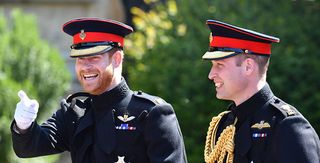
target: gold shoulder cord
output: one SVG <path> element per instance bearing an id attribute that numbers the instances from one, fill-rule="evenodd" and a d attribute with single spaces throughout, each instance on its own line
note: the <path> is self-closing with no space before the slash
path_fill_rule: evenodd
<path id="1" fill-rule="evenodd" d="M 225 156 L 227 156 L 226 161 L 226 163 L 231 163 L 233 162 L 234 154 L 233 155 L 234 149 L 234 141 L 235 129 L 235 125 L 237 121 L 237 117 L 235 120 L 234 124 L 232 124 L 228 126 L 223 130 L 218 139 L 217 143 L 215 143 L 217 128 L 218 130 L 218 125 L 220 121 L 223 116 L 224 115 L 230 112 L 231 111 L 224 111 L 217 116 L 212 118 L 212 120 L 210 123 L 207 133 L 205 147 L 204 154 L 205 162 L 208 163 L 216 163 L 214 162 L 222 163 L 225 158 Z"/>

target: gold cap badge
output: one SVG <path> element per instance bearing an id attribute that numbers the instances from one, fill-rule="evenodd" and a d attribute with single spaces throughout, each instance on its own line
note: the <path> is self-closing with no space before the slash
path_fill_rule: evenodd
<path id="1" fill-rule="evenodd" d="M 211 43 L 213 39 L 212 32 L 209 34 L 209 43 Z"/>
<path id="2" fill-rule="evenodd" d="M 80 31 L 80 36 L 79 34 L 80 39 L 84 40 L 86 36 L 86 35 L 83 29 L 81 30 Z"/>

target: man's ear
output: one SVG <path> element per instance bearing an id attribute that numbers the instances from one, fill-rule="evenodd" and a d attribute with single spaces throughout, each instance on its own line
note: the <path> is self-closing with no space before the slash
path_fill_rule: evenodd
<path id="1" fill-rule="evenodd" d="M 246 58 L 243 64 L 245 70 L 245 74 L 250 75 L 255 71 L 257 65 L 256 65 L 255 61 L 251 58 L 247 58 L 247 60 Z"/>
<path id="2" fill-rule="evenodd" d="M 123 59 L 123 55 L 122 54 L 119 50 L 115 52 L 112 57 L 113 57 L 112 63 L 114 66 L 115 67 L 119 67 L 117 66 L 121 65 Z"/>

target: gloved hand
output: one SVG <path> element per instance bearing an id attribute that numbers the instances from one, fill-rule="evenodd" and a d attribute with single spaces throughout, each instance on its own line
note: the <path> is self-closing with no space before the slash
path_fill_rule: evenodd
<path id="1" fill-rule="evenodd" d="M 15 122 L 16 120 L 16 125 L 19 129 L 24 130 L 28 129 L 31 125 L 34 120 L 36 119 L 39 106 L 38 102 L 36 100 L 32 99 L 33 100 L 29 99 L 29 98 L 24 91 L 20 90 L 18 93 L 19 98 L 20 96 L 20 101 L 21 102 L 17 103 L 15 112 L 14 116 Z"/>

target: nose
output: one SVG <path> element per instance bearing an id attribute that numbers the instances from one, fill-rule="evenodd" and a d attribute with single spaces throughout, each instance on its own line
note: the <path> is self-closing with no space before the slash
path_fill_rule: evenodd
<path id="1" fill-rule="evenodd" d="M 90 63 L 89 62 L 85 63 L 82 67 L 82 71 L 83 70 L 87 71 L 92 69 L 93 65 Z"/>
<path id="2" fill-rule="evenodd" d="M 208 77 L 210 80 L 214 80 L 214 79 L 217 75 L 217 74 L 214 69 L 213 66 L 210 70 L 209 75 L 208 73 Z"/>

